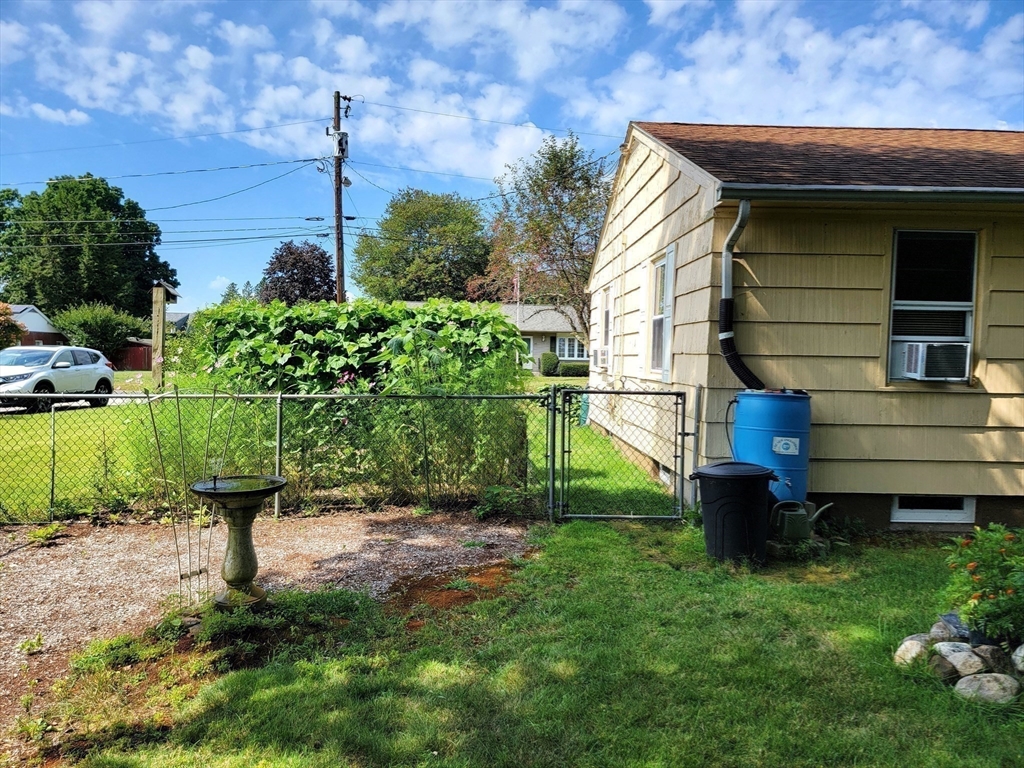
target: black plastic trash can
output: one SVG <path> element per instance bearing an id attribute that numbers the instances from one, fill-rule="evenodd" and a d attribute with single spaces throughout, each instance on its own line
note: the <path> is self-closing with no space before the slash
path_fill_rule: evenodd
<path id="1" fill-rule="evenodd" d="M 726 461 L 698 467 L 690 477 L 699 481 L 701 508 L 707 554 L 721 561 L 747 559 L 761 563 L 765 561 L 769 516 L 768 505 L 769 481 L 777 479 L 772 470 L 760 465 L 742 462 Z"/>

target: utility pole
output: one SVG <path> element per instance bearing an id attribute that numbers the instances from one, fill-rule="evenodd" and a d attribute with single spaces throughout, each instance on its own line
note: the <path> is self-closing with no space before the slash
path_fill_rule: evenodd
<path id="1" fill-rule="evenodd" d="M 342 168 L 344 161 L 348 156 L 348 134 L 341 131 L 341 100 L 346 100 L 345 116 L 348 117 L 352 97 L 342 96 L 339 91 L 334 91 L 333 137 L 335 146 L 334 157 L 335 228 L 336 260 L 336 301 L 339 305 L 345 301 L 344 250 L 343 221 L 343 190 L 345 181 Z"/>

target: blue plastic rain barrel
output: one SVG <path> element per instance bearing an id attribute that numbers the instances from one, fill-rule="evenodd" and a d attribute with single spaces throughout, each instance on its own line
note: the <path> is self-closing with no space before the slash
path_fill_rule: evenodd
<path id="1" fill-rule="evenodd" d="M 733 433 L 733 457 L 735 461 L 752 463 L 769 468 L 778 476 L 778 480 L 770 483 L 769 489 L 779 501 L 795 501 L 802 502 L 806 500 L 809 459 L 809 441 L 811 417 L 810 396 L 805 393 L 789 391 L 748 391 L 738 392 Z"/>

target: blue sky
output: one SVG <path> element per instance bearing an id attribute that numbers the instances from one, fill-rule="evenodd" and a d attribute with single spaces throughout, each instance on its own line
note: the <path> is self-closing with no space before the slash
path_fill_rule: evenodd
<path id="1" fill-rule="evenodd" d="M 178 308 L 188 310 L 216 301 L 228 282 L 256 282 L 278 242 L 309 237 L 334 253 L 331 179 L 313 164 L 286 162 L 328 156 L 333 150 L 324 130 L 331 120 L 333 91 L 357 97 L 345 125 L 351 145 L 344 213 L 359 217 L 348 225 L 345 248 L 350 259 L 359 227 L 372 232 L 391 194 L 405 186 L 486 199 L 506 165 L 534 152 L 545 135 L 573 130 L 598 154 L 614 153 L 630 120 L 799 125 L 902 126 L 1021 129 L 1024 125 L 1024 0 L 902 0 L 802 2 L 693 0 L 522 2 L 299 0 L 256 2 L 92 0 L 61 2 L 5 0 L 0 5 L 0 184 L 28 193 L 54 175 L 91 173 L 108 178 L 141 204 L 165 232 L 160 254 L 178 270 L 183 298 Z M 182 174 L 172 172 L 254 165 L 259 167 Z"/>

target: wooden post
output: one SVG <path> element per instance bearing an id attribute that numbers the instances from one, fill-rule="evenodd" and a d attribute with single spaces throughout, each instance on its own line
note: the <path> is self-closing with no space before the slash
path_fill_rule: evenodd
<path id="1" fill-rule="evenodd" d="M 152 293 L 153 300 L 152 307 L 152 373 L 154 390 L 161 390 L 163 386 L 163 374 L 162 365 L 164 353 L 164 344 L 166 308 L 166 292 L 162 283 L 158 282 L 153 286 Z"/>

